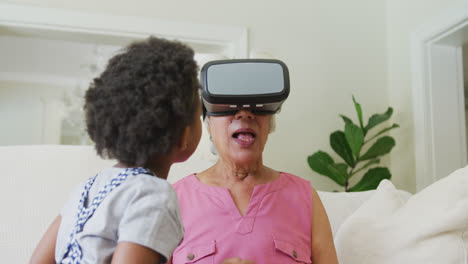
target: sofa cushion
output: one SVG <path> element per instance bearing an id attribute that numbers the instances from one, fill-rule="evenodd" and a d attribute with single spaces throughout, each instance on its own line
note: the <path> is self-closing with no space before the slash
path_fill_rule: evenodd
<path id="1" fill-rule="evenodd" d="M 358 263 L 440 263 L 448 264 L 455 263 L 466 263 L 467 250 L 465 245 L 464 234 L 468 229 L 468 167 L 455 171 L 455 172 L 414 195 L 406 202 L 400 198 L 397 191 L 390 181 L 382 181 L 377 190 L 370 198 L 345 221 L 337 233 L 335 239 L 336 248 L 341 264 Z"/>
<path id="2" fill-rule="evenodd" d="M 351 215 L 367 200 L 375 193 L 375 189 L 370 191 L 356 192 L 328 192 L 318 191 L 319 196 L 326 210 L 330 223 L 333 235 L 334 237 L 338 231 L 345 220 Z M 398 190 L 398 195 L 401 200 L 406 201 L 411 197 L 411 193 L 403 190 Z"/>

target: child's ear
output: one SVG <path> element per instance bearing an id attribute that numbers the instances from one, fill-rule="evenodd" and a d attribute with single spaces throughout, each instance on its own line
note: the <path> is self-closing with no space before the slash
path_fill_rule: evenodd
<path id="1" fill-rule="evenodd" d="M 192 153 L 191 154 L 189 145 L 192 143 L 190 142 L 192 130 L 190 126 L 186 126 L 182 132 L 178 143 L 174 149 L 175 151 L 175 158 L 174 162 L 182 162 L 188 159 Z"/>
<path id="2" fill-rule="evenodd" d="M 179 151 L 182 152 L 186 150 L 188 146 L 189 142 L 189 136 L 191 131 L 190 130 L 190 126 L 186 126 L 183 131 L 180 138 L 178 146 Z"/>

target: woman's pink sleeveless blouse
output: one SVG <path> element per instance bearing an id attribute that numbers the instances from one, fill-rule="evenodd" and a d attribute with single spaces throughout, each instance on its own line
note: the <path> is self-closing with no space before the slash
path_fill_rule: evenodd
<path id="1" fill-rule="evenodd" d="M 179 198 L 185 234 L 183 240 L 173 254 L 173 264 L 191 263 L 204 264 L 220 264 L 225 258 L 238 257 L 245 259 L 251 259 L 257 264 L 311 263 L 311 243 L 312 201 L 311 186 L 309 182 L 294 175 L 286 173 L 281 173 L 279 178 L 270 183 L 255 186 L 250 202 L 244 216 L 240 214 L 230 194 L 228 189 L 206 185 L 200 182 L 193 173 L 173 185 Z"/>

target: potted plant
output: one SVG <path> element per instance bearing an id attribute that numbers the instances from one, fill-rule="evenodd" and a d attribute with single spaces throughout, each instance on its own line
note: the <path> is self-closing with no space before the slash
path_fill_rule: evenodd
<path id="1" fill-rule="evenodd" d="M 380 163 L 380 158 L 390 152 L 395 145 L 395 140 L 391 137 L 383 134 L 399 126 L 398 124 L 394 124 L 381 130 L 374 134 L 368 133 L 373 129 L 390 118 L 393 114 L 393 110 L 390 106 L 385 113 L 372 115 L 366 124 L 363 123 L 363 118 L 361 106 L 353 97 L 354 105 L 357 113 L 359 124 L 355 124 L 351 119 L 344 115 L 340 115 L 344 122 L 344 131 L 339 130 L 330 134 L 330 143 L 331 147 L 339 156 L 344 161 L 336 163 L 328 153 L 320 150 L 307 157 L 308 163 L 311 169 L 316 172 L 331 179 L 344 188 L 346 192 L 362 191 L 376 189 L 382 179 L 391 179 L 391 174 L 388 168 L 375 166 Z M 361 172 L 368 169 L 362 176 L 361 180 L 358 183 L 351 187 L 348 181 L 354 176 Z"/>

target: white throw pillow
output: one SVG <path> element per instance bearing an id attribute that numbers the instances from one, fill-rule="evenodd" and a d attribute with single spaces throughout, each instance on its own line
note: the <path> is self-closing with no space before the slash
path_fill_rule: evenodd
<path id="1" fill-rule="evenodd" d="M 456 171 L 414 195 L 406 202 L 400 198 L 397 191 L 391 182 L 387 180 L 381 182 L 374 195 L 346 220 L 336 234 L 335 243 L 340 264 L 367 263 L 377 264 L 394 263 L 454 264 L 467 263 L 467 250 L 463 238 L 467 238 L 464 232 L 468 230 L 468 167 Z"/>
<path id="2" fill-rule="evenodd" d="M 353 192 L 331 192 L 317 191 L 322 202 L 326 210 L 332 230 L 333 238 L 341 226 L 346 220 L 350 216 L 365 202 L 374 194 L 376 190 L 369 190 L 371 191 Z M 407 201 L 411 197 L 411 193 L 403 190 L 398 190 L 398 195 L 403 201 Z"/>

